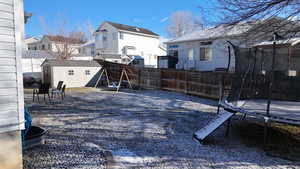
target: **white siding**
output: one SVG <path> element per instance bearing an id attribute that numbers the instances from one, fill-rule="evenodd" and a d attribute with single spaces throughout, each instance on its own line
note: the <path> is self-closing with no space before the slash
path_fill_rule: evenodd
<path id="1" fill-rule="evenodd" d="M 24 119 L 23 114 L 24 106 L 23 91 L 22 76 L 21 63 L 20 65 L 21 57 L 22 44 L 24 28 L 23 1 L 24 0 L 0 0 L 0 78 L 0 133 L 9 131 L 14 130 L 18 130 L 23 129 L 23 125 Z"/>
<path id="2" fill-rule="evenodd" d="M 107 30 L 107 41 L 105 42 L 102 41 L 102 37 L 103 33 L 99 31 L 96 35 L 95 44 L 96 50 L 96 54 L 101 53 L 108 54 L 112 54 L 125 55 L 123 51 L 124 47 L 129 46 L 135 47 L 135 49 L 128 49 L 125 54 L 126 55 L 134 55 L 143 56 L 145 65 L 149 67 L 157 67 L 157 56 L 162 56 L 166 55 L 166 51 L 162 50 L 160 47 L 160 42 L 159 37 L 156 37 L 148 35 L 119 30 L 107 23 L 105 23 L 100 27 Z M 123 35 L 123 39 L 120 39 L 121 32 Z"/>
<path id="3" fill-rule="evenodd" d="M 52 67 L 52 86 L 56 86 L 57 85 L 59 81 L 63 81 L 67 88 L 86 87 L 87 84 L 94 78 L 96 74 L 100 71 L 101 67 Z M 69 70 L 73 70 L 74 71 L 74 75 L 69 75 L 68 72 Z M 86 75 L 85 73 L 86 69 L 90 71 L 90 75 Z"/>
<path id="4" fill-rule="evenodd" d="M 199 43 L 202 41 L 180 42 L 182 43 L 171 44 L 167 45 L 170 47 L 170 45 L 178 45 L 178 57 L 179 61 L 177 65 L 178 70 L 179 69 L 191 70 L 206 71 L 213 71 L 218 68 L 227 68 L 228 64 L 228 48 L 229 44 L 227 41 L 229 40 L 235 44 L 240 44 L 238 40 L 234 39 L 215 39 L 217 40 L 213 40 L 211 45 L 207 45 L 203 46 Z M 211 48 L 212 52 L 212 56 L 211 60 L 204 61 L 200 60 L 200 47 L 207 47 Z M 235 58 L 233 50 L 231 46 L 231 59 L 230 70 L 234 70 L 234 68 Z M 188 52 L 192 49 L 193 51 L 193 57 L 190 61 L 188 58 Z"/>

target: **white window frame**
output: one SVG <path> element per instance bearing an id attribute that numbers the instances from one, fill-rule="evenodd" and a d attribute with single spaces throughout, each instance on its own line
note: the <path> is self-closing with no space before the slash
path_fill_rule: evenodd
<path id="1" fill-rule="evenodd" d="M 123 32 L 119 32 L 119 39 L 124 40 L 124 33 Z"/>
<path id="2" fill-rule="evenodd" d="M 69 70 L 68 71 L 68 75 L 70 76 L 74 76 L 74 74 L 75 74 L 73 69 Z"/>
<path id="3" fill-rule="evenodd" d="M 192 48 L 188 49 L 188 56 L 187 54 L 188 57 L 189 62 L 190 61 L 194 60 L 194 50 L 195 49 Z"/>
<path id="4" fill-rule="evenodd" d="M 212 49 L 210 45 L 206 45 L 204 46 L 200 46 L 199 51 L 199 60 L 202 61 L 211 61 L 212 59 Z M 202 56 L 202 54 L 201 50 L 204 50 L 204 56 Z"/>
<path id="5" fill-rule="evenodd" d="M 92 75 L 91 74 L 90 70 L 85 70 L 85 75 L 90 76 L 88 75 Z"/>

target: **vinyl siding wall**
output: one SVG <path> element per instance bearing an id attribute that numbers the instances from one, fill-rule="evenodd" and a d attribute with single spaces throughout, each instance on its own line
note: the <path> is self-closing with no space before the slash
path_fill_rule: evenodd
<path id="1" fill-rule="evenodd" d="M 24 122 L 23 112 L 24 108 L 23 89 L 22 77 L 21 62 L 22 44 L 24 28 L 23 1 L 24 0 L 0 0 L 0 133 L 17 130 L 20 130 L 24 127 L 22 123 Z"/>

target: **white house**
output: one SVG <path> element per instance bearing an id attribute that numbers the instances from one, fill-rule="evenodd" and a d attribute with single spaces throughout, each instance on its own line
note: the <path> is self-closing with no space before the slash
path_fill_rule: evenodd
<path id="1" fill-rule="evenodd" d="M 122 57 L 122 59 L 126 58 L 130 59 L 134 56 L 140 56 L 144 58 L 145 66 L 150 67 L 157 67 L 157 56 L 165 55 L 166 51 L 160 44 L 159 35 L 147 29 L 134 26 L 125 25 L 106 21 L 102 23 L 95 33 L 95 38 L 96 58 L 104 58 L 114 56 L 116 62 L 116 56 Z"/>
<path id="2" fill-rule="evenodd" d="M 97 64 L 99 63 L 95 61 L 79 60 L 46 60 L 42 65 L 42 75 L 43 83 L 47 83 L 51 85 L 51 87 L 56 87 L 59 81 L 63 81 L 67 88 L 80 87 L 86 87 L 90 85 L 91 84 L 95 84 L 97 77 L 98 74 L 101 68 L 100 64 Z"/>
<path id="3" fill-rule="evenodd" d="M 229 51 L 230 51 L 231 57 L 230 70 L 234 71 L 235 63 L 235 57 L 234 52 L 232 46 L 227 42 L 229 41 L 234 44 L 241 47 L 250 47 L 254 44 L 259 42 L 266 41 L 272 39 L 273 34 L 273 30 L 276 24 L 282 24 L 282 19 L 278 18 L 272 18 L 267 20 L 261 20 L 253 22 L 247 22 L 239 23 L 233 26 L 223 25 L 218 26 L 211 28 L 197 31 L 184 35 L 181 37 L 166 42 L 167 46 L 168 55 L 178 57 L 178 63 L 176 66 L 177 69 L 193 70 L 204 71 L 213 71 L 218 68 L 227 68 L 228 64 Z M 290 27 L 283 27 L 282 25 L 281 31 L 286 32 L 286 29 L 290 29 Z"/>
<path id="4" fill-rule="evenodd" d="M 22 69 L 21 56 L 22 58 L 22 51 L 25 47 L 24 40 L 24 19 L 23 0 L 0 0 L 0 35 L 1 39 L 0 46 L 0 78 L 1 76 L 0 85 L 0 146 L 0 168 L 7 169 L 22 169 L 22 151 L 21 132 L 24 128 L 24 105 Z"/>
<path id="5" fill-rule="evenodd" d="M 54 36 L 46 35 L 40 40 L 32 43 L 28 43 L 28 50 L 42 50 L 54 52 L 54 53 L 59 51 L 58 50 L 62 51 L 63 50 L 65 46 L 64 44 L 67 43 L 68 45 L 68 50 L 72 51 L 72 55 L 76 55 L 79 54 L 79 48 L 84 42 L 78 39 L 71 38 L 62 36 Z"/>
<path id="6" fill-rule="evenodd" d="M 25 42 L 25 50 L 28 50 L 28 44 L 30 44 L 35 43 L 40 41 L 40 39 L 36 37 L 28 37 L 30 38 L 26 38 L 24 42 Z"/>
<path id="7" fill-rule="evenodd" d="M 91 40 L 87 42 L 79 47 L 78 50 L 79 53 L 78 54 L 71 57 L 71 60 L 93 60 L 95 53 L 95 40 Z"/>

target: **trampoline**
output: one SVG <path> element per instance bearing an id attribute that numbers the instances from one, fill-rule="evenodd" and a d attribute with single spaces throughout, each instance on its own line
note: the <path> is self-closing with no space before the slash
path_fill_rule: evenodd
<path id="1" fill-rule="evenodd" d="M 220 93 L 217 115 L 208 125 L 194 133 L 194 138 L 201 141 L 225 122 L 228 121 L 227 134 L 229 131 L 231 118 L 238 113 L 244 114 L 244 117 L 250 116 L 263 121 L 265 125 L 264 134 L 264 143 L 267 143 L 267 138 L 268 126 L 272 123 L 279 123 L 297 126 L 300 126 L 300 80 L 299 76 L 293 77 L 285 72 L 289 71 L 289 67 L 284 67 L 283 58 L 280 58 L 277 50 L 276 37 L 274 33 L 274 35 L 272 50 L 267 51 L 263 48 L 256 47 L 248 48 L 241 48 L 228 41 L 230 50 L 231 46 L 234 50 L 235 58 L 235 69 L 234 73 L 230 73 L 229 69 L 231 61 L 231 54 L 229 50 L 229 57 L 227 69 L 221 69 L 227 73 L 223 73 L 220 77 Z M 228 83 L 228 72 L 231 78 L 231 83 Z"/>
<path id="2" fill-rule="evenodd" d="M 279 82 L 275 72 L 283 76 L 289 76 L 285 72 L 281 70 L 282 65 L 276 62 L 277 56 L 276 45 L 276 41 L 274 40 L 272 52 L 267 53 L 264 50 L 257 47 L 251 48 L 242 48 L 232 45 L 234 49 L 236 58 L 235 59 L 235 72 L 232 77 L 232 84 L 227 96 L 224 93 L 224 78 L 222 78 L 220 86 L 221 90 L 219 105 L 219 109 L 221 107 L 228 111 L 235 113 L 239 112 L 244 114 L 262 118 L 267 122 L 274 122 L 283 123 L 300 126 L 300 95 L 293 97 L 293 101 L 281 98 L 277 99 L 274 98 L 274 90 L 278 87 L 277 83 L 281 83 L 279 78 Z M 280 89 L 280 92 L 284 93 L 284 89 Z M 299 86 L 297 84 L 293 84 L 293 86 Z"/>

